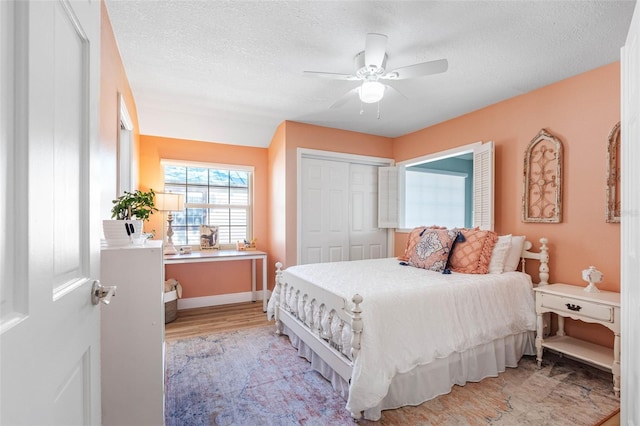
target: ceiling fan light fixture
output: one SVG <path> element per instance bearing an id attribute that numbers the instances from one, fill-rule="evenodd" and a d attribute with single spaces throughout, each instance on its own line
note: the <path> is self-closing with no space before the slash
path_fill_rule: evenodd
<path id="1" fill-rule="evenodd" d="M 358 92 L 360 99 L 363 103 L 374 103 L 378 102 L 382 99 L 384 95 L 385 87 L 382 83 L 375 81 L 364 81 Z"/>

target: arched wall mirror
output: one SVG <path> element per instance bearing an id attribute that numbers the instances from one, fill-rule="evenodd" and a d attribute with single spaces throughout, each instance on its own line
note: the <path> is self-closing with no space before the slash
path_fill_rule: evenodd
<path id="1" fill-rule="evenodd" d="M 538 223 L 558 223 L 562 221 L 562 172 L 563 150 L 562 142 L 543 128 L 530 142 L 525 153 L 522 210 L 522 221 Z"/>
<path id="2" fill-rule="evenodd" d="M 613 128 L 609 134 L 608 143 L 607 168 L 607 188 L 606 195 L 607 199 L 606 210 L 606 222 L 613 223 L 619 223 L 621 214 L 620 181 L 621 174 L 620 171 L 620 121 Z"/>

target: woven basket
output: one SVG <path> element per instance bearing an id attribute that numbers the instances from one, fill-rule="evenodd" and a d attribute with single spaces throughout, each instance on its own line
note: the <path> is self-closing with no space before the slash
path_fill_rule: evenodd
<path id="1" fill-rule="evenodd" d="M 171 322 L 175 320 L 177 315 L 177 299 L 167 302 L 165 302 L 165 324 Z"/>

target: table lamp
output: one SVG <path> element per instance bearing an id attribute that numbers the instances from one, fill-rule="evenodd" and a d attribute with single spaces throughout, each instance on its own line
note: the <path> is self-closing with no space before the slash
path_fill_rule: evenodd
<path id="1" fill-rule="evenodd" d="M 184 198 L 183 194 L 169 193 L 157 193 L 155 202 L 156 208 L 160 211 L 168 212 L 167 220 L 168 224 L 166 236 L 166 241 L 163 252 L 165 255 L 170 254 L 177 254 L 177 251 L 174 246 L 172 241 L 173 231 L 172 227 L 173 217 L 173 211 L 182 211 L 184 206 Z"/>

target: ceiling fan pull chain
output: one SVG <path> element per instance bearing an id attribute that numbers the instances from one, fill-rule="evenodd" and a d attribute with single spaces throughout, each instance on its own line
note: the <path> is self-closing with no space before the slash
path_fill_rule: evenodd
<path id="1" fill-rule="evenodd" d="M 378 101 L 377 106 L 377 118 L 379 121 L 380 117 L 380 101 Z"/>
<path id="2" fill-rule="evenodd" d="M 360 100 L 360 115 L 363 115 L 364 113 L 364 109 L 362 100 Z"/>

